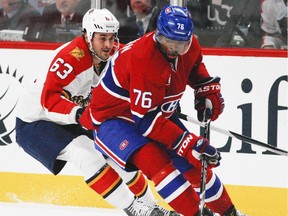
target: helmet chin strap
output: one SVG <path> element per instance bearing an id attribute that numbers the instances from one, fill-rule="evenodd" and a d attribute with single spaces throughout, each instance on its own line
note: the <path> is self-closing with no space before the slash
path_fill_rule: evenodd
<path id="1" fill-rule="evenodd" d="M 117 47 L 115 49 L 114 54 L 110 56 L 106 59 L 103 59 L 99 57 L 93 49 L 92 47 L 91 40 L 88 45 L 89 45 L 89 49 L 92 55 L 94 56 L 99 60 L 103 62 L 107 62 L 119 49 L 119 39 L 117 36 L 115 39 L 117 42 Z"/>
<path id="2" fill-rule="evenodd" d="M 106 59 L 103 59 L 99 57 L 93 49 L 90 41 L 89 45 L 89 49 L 92 55 L 94 56 L 99 60 L 103 62 L 109 61 L 108 60 L 110 57 Z"/>

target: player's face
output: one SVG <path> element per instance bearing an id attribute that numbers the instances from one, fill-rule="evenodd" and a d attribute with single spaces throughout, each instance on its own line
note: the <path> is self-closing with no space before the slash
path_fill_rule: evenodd
<path id="1" fill-rule="evenodd" d="M 160 36 L 157 36 L 157 40 L 159 43 L 161 47 L 161 51 L 165 53 L 168 57 L 173 59 L 178 57 L 178 55 L 182 55 L 186 53 L 189 49 L 192 42 L 192 38 L 188 41 L 178 41 L 167 38 L 162 35 L 158 35 Z"/>
<path id="2" fill-rule="evenodd" d="M 113 33 L 94 33 L 94 35 L 91 42 L 92 43 L 92 47 L 97 56 L 101 59 L 106 60 L 109 58 L 112 47 L 113 48 L 115 40 L 115 34 Z"/>

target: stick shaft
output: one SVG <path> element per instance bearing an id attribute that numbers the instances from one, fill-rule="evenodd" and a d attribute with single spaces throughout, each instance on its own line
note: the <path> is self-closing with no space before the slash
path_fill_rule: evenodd
<path id="1" fill-rule="evenodd" d="M 282 149 L 280 149 L 270 144 L 267 144 L 262 142 L 243 135 L 236 133 L 232 131 L 222 129 L 213 125 L 214 126 L 210 126 L 210 129 L 220 133 L 237 139 L 243 141 L 252 145 L 256 145 L 265 148 L 265 149 L 277 154 L 285 156 L 288 156 L 288 152 Z M 200 122 L 193 118 L 187 115 L 182 113 L 178 113 L 178 117 L 181 119 L 182 119 L 191 123 L 193 123 L 202 127 L 205 127 L 205 124 L 201 122 Z"/>
<path id="2" fill-rule="evenodd" d="M 207 166 L 208 166 L 206 157 L 203 154 L 202 159 L 202 163 L 201 176 L 200 193 L 200 210 L 200 214 L 201 216 L 203 215 L 203 211 L 205 202 L 206 184 L 207 172 Z M 205 123 L 205 137 L 209 142 L 210 136 L 210 121 L 209 121 Z"/>
<path id="3" fill-rule="evenodd" d="M 200 193 L 199 195 L 200 199 L 200 204 L 199 208 L 200 210 L 200 214 L 201 216 L 203 215 L 203 211 L 205 202 L 206 184 L 207 170 L 207 161 L 205 157 L 203 157 L 202 160 L 201 178 Z"/>

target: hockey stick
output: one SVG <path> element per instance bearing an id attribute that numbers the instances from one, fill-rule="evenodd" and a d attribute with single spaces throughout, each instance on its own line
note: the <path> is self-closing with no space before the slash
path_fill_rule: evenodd
<path id="1" fill-rule="evenodd" d="M 200 194 L 199 193 L 200 201 L 200 214 L 201 216 L 204 215 L 203 212 L 205 201 L 206 186 L 207 168 L 208 164 L 207 163 L 207 159 L 205 155 L 202 155 L 202 162 L 201 177 Z M 210 136 L 210 120 L 208 120 L 205 124 L 205 137 L 209 142 Z"/>
<path id="2" fill-rule="evenodd" d="M 232 131 L 226 130 L 213 126 L 211 126 L 210 129 L 220 133 L 239 140 L 244 141 L 252 145 L 256 145 L 265 148 L 265 149 L 277 154 L 284 156 L 288 156 L 288 152 L 286 150 L 280 149 L 270 144 L 267 144 L 262 142 L 243 135 L 236 133 Z M 205 124 L 196 120 L 193 118 L 187 115 L 182 113 L 178 113 L 178 116 L 179 118 L 189 122 L 192 123 L 196 124 L 202 127 L 205 127 Z"/>

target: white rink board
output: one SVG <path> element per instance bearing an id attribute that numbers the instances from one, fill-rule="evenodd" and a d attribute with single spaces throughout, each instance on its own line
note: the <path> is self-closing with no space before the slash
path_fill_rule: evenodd
<path id="1" fill-rule="evenodd" d="M 252 119 L 251 130 L 252 137 L 267 144 L 268 128 L 268 101 L 271 88 L 277 79 L 283 76 L 287 76 L 287 58 L 247 57 L 215 56 L 207 56 L 204 57 L 207 68 L 212 76 L 217 75 L 221 77 L 222 91 L 225 102 L 225 111 L 217 121 L 212 123 L 216 126 L 224 129 L 242 133 L 242 111 L 239 106 L 243 107 L 250 103 L 252 107 L 251 112 Z M 6 130 L 5 132 L 0 130 L 0 138 L 3 143 L 3 137 L 7 136 L 12 140 L 12 144 L 5 146 L 0 146 L 0 172 L 41 173 L 49 173 L 44 167 L 22 151 L 15 142 L 13 106 L 16 104 L 21 89 L 29 80 L 33 80 L 35 74 L 45 72 L 44 68 L 48 66 L 52 51 L 34 50 L 0 49 L 0 64 L 2 72 L 0 75 L 0 97 L 8 90 L 6 96 L 0 99 L 0 118 L 2 125 Z M 230 151 L 222 154 L 222 163 L 220 167 L 216 169 L 217 173 L 226 184 L 250 186 L 258 186 L 288 188 L 288 162 L 287 157 L 272 155 L 262 155 L 263 149 L 259 147 L 251 147 L 257 154 L 237 153 L 237 150 L 241 149 L 241 142 L 233 139 Z M 288 108 L 288 82 L 282 81 L 278 89 L 278 106 L 287 107 L 285 109 L 278 111 L 277 137 L 278 135 L 277 147 L 288 150 L 288 137 L 287 132 Z M 193 92 L 188 88 L 181 102 L 182 112 L 191 116 L 196 117 L 196 112 L 194 111 Z M 219 148 L 224 146 L 228 138 L 225 136 L 211 131 L 211 144 Z M 245 94 L 241 88 L 241 84 L 244 79 L 249 79 L 252 84 L 252 90 Z M 68 165 L 61 174 L 79 175 L 78 171 Z M 185 123 L 194 133 L 199 134 L 199 127 L 193 126 L 189 123 Z M 23 76 L 22 84 L 18 80 Z M 249 86 L 249 81 L 245 83 Z"/>

